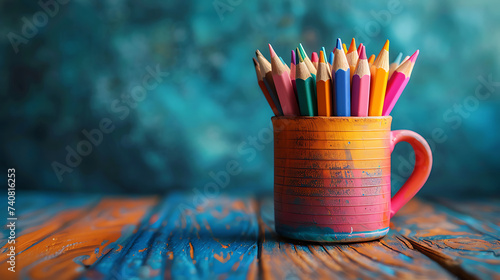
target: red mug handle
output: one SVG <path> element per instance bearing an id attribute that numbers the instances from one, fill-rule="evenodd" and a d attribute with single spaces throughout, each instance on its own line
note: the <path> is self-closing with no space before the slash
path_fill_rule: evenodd
<path id="1" fill-rule="evenodd" d="M 391 198 L 391 217 L 404 205 L 420 190 L 427 180 L 431 171 L 432 165 L 432 155 L 430 147 L 424 138 L 415 132 L 407 130 L 397 130 L 395 131 L 391 131 L 390 136 L 391 145 L 390 146 L 392 152 L 396 144 L 402 141 L 407 142 L 411 145 L 415 153 L 415 166 L 413 171 L 410 176 L 397 193 Z"/>

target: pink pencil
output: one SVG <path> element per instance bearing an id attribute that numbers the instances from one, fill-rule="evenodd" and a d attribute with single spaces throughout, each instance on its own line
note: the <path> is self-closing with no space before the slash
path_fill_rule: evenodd
<path id="1" fill-rule="evenodd" d="M 368 116 L 369 101 L 370 89 L 370 67 L 366 55 L 365 47 L 362 45 L 359 50 L 360 50 L 360 55 L 352 79 L 351 104 L 351 116 L 357 116 L 364 117 Z"/>
<path id="2" fill-rule="evenodd" d="M 313 65 L 316 69 L 318 69 L 319 59 L 318 54 L 317 52 L 313 52 L 311 56 L 311 61 Z"/>
<path id="3" fill-rule="evenodd" d="M 269 48 L 271 56 L 272 74 L 274 83 L 276 87 L 277 93 L 283 112 L 283 116 L 296 116 L 300 115 L 300 111 L 298 106 L 297 99 L 294 92 L 293 87 L 291 80 L 290 75 L 287 68 L 276 54 L 271 45 L 269 43 Z"/>
<path id="4" fill-rule="evenodd" d="M 358 54 L 359 57 L 361 53 L 361 47 L 363 46 L 363 42 L 362 44 L 361 42 L 357 50 Z"/>
<path id="5" fill-rule="evenodd" d="M 393 74 L 389 80 L 387 86 L 387 90 L 384 102 L 382 116 L 388 116 L 391 112 L 403 91 L 407 84 L 410 78 L 414 65 L 419 53 L 418 49 L 409 59 L 398 67 Z"/>

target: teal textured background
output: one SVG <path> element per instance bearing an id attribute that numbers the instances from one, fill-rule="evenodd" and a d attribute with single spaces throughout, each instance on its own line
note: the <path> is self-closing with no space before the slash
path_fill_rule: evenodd
<path id="1" fill-rule="evenodd" d="M 272 43 L 276 51 L 288 62 L 290 50 L 301 42 L 309 53 L 323 46 L 331 50 L 338 36 L 348 44 L 352 37 L 365 44 L 369 53 L 377 54 L 386 39 L 390 40 L 391 61 L 401 50 L 406 56 L 420 48 L 420 54 L 410 82 L 393 112 L 393 129 L 409 129 L 418 132 L 430 142 L 434 155 L 434 170 L 422 193 L 429 195 L 467 195 L 499 193 L 500 150 L 500 83 L 499 62 L 500 28 L 498 24 L 500 5 L 495 1 L 393 1 L 376 3 L 363 1 L 246 1 L 239 0 L 203 1 L 73 1 L 65 3 L 46 1 L 46 10 L 37 1 L 2 1 L 0 8 L 1 27 L 0 50 L 1 123 L 2 129 L 0 169 L 16 167 L 18 188 L 90 192 L 107 192 L 160 193 L 173 189 L 183 189 L 208 195 L 223 191 L 264 192 L 272 190 L 273 170 L 272 145 L 268 136 L 272 113 L 257 85 L 251 58 L 258 47 L 268 57 L 267 43 Z M 393 188 L 397 189 L 411 169 L 410 147 L 400 144 L 393 154 Z M 112 132 L 104 133 L 98 144 L 92 144 L 89 155 L 67 161 L 68 150 L 74 150 L 87 138 L 83 132 L 98 129 L 103 120 Z M 169 74 L 156 75 L 155 86 L 143 91 L 139 88 L 150 73 L 158 70 Z M 211 176 L 229 168 L 235 175 L 227 176 L 229 182 L 218 182 Z M 54 162 L 67 167 L 59 179 L 54 170 Z M 139 95 L 140 102 L 131 101 L 130 94 Z"/>

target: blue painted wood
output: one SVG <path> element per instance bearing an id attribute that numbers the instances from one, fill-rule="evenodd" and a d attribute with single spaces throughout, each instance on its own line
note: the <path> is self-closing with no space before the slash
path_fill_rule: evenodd
<path id="1" fill-rule="evenodd" d="M 169 278 L 182 279 L 207 279 L 223 277 L 229 277 L 235 279 L 255 278 L 257 274 L 258 228 L 255 203 L 254 199 L 241 200 L 225 196 L 221 196 L 207 201 L 201 200 L 193 202 L 193 197 L 180 194 L 173 194 L 168 196 L 143 219 L 135 235 L 128 240 L 120 252 L 112 251 L 95 263 L 89 270 L 85 272 L 82 278 L 89 279 L 97 277 L 112 278 L 136 278 L 159 279 Z"/>
<path id="2" fill-rule="evenodd" d="M 417 200 L 412 200 L 402 209 L 398 213 L 393 219 L 395 230 L 407 238 L 412 245 L 446 267 L 456 275 L 465 278 L 478 277 L 482 279 L 500 279 L 500 244 L 499 239 L 495 237 L 498 233 L 492 234 L 487 233 L 479 220 L 472 217 L 452 210 L 437 203 L 429 201 L 424 202 Z"/>
<path id="3" fill-rule="evenodd" d="M 72 194 L 44 192 L 36 191 L 38 192 L 17 192 L 14 207 L 16 209 L 15 214 L 17 218 L 16 225 L 16 230 L 17 236 L 25 235 L 43 226 L 46 222 L 55 217 L 58 213 L 83 208 L 90 207 L 98 202 L 100 196 L 91 194 Z M 0 248 L 6 244 L 10 231 L 7 227 L 1 227 L 0 232 Z M 5 211 L 0 211 L 0 221 L 6 221 L 7 217 L 7 208 L 5 205 Z M 7 196 L 0 196 L 0 201 L 7 201 Z M 0 253 L 4 253 L 7 248 L 3 248 Z M 40 240 L 32 240 L 35 242 Z"/>
<path id="4" fill-rule="evenodd" d="M 261 200 L 261 228 L 265 231 L 263 236 L 261 256 L 261 267 L 263 279 L 313 279 L 317 278 L 326 279 L 384 279 L 397 278 L 412 279 L 416 278 L 429 279 L 452 279 L 455 277 L 439 265 L 413 248 L 403 237 L 399 236 L 392 231 L 383 239 L 379 241 L 349 244 L 308 243 L 281 238 L 274 231 L 273 201 L 271 197 Z"/>

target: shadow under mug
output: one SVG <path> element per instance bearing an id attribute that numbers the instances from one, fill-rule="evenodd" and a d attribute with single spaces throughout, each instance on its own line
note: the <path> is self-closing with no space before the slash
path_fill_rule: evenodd
<path id="1" fill-rule="evenodd" d="M 432 165 L 432 155 L 428 144 L 423 137 L 409 130 L 390 131 L 392 117 L 273 117 L 274 141 L 274 193 L 275 227 L 278 234 L 292 239 L 325 242 L 353 242 L 374 240 L 384 237 L 389 231 L 390 218 L 419 191 L 426 181 L 430 173 Z M 414 149 L 416 162 L 412 174 L 397 193 L 391 199 L 391 154 L 395 145 L 402 141 L 408 142 Z"/>

